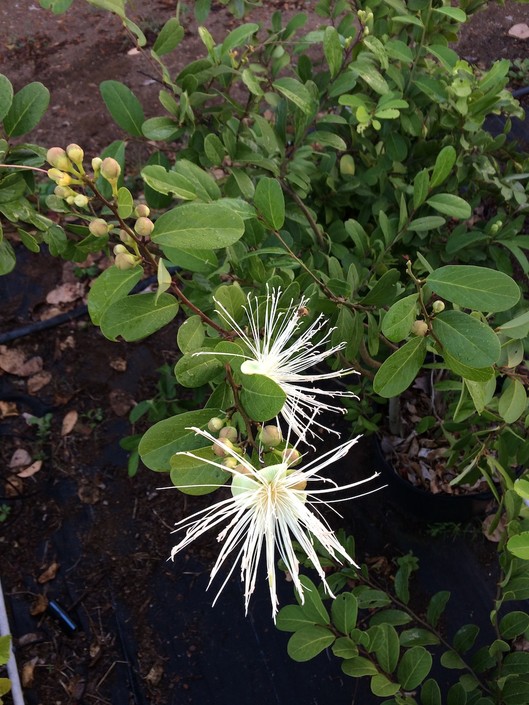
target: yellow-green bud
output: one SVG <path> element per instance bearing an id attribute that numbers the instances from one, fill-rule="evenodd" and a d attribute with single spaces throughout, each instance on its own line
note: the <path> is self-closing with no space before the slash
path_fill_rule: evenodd
<path id="1" fill-rule="evenodd" d="M 148 218 L 142 216 L 137 219 L 134 226 L 134 229 L 137 234 L 143 237 L 149 236 L 152 232 L 154 227 L 154 223 Z"/>
<path id="2" fill-rule="evenodd" d="M 74 195 L 70 195 L 65 199 L 68 205 L 74 205 L 75 197 Z M 73 192 L 71 193 L 73 194 Z"/>
<path id="3" fill-rule="evenodd" d="M 145 204 L 138 204 L 135 209 L 134 213 L 137 218 L 144 217 L 148 217 L 150 214 L 150 208 Z"/>
<path id="4" fill-rule="evenodd" d="M 218 417 L 212 417 L 208 422 L 207 426 L 209 431 L 212 433 L 216 433 L 218 432 L 223 428 L 224 424 L 224 420 Z"/>
<path id="5" fill-rule="evenodd" d="M 118 162 L 114 158 L 108 157 L 102 161 L 100 167 L 100 171 L 102 176 L 109 181 L 116 181 L 121 173 L 121 168 Z"/>
<path id="6" fill-rule="evenodd" d="M 419 337 L 425 337 L 428 332 L 428 324 L 424 320 L 421 319 L 414 321 L 414 322 L 411 328 L 411 333 Z"/>
<path id="7" fill-rule="evenodd" d="M 122 229 L 120 229 L 119 233 L 119 237 L 122 242 L 126 244 L 131 245 L 134 241 L 130 234 L 126 231 Z"/>
<path id="8" fill-rule="evenodd" d="M 220 457 L 225 457 L 227 454 L 226 449 L 233 449 L 234 447 L 232 442 L 228 439 L 224 438 L 225 439 L 220 439 L 213 444 L 212 449 L 214 454 Z"/>
<path id="9" fill-rule="evenodd" d="M 56 182 L 60 186 L 68 186 L 72 180 L 70 176 L 66 173 L 56 168 L 52 168 L 47 171 L 49 178 Z"/>
<path id="10" fill-rule="evenodd" d="M 84 152 L 82 148 L 78 145 L 73 143 L 66 147 L 66 153 L 70 160 L 76 165 L 81 165 L 84 158 Z"/>
<path id="11" fill-rule="evenodd" d="M 440 300 L 437 300 L 433 302 L 432 307 L 433 312 L 436 314 L 440 313 L 445 310 L 445 306 L 444 302 Z"/>
<path id="12" fill-rule="evenodd" d="M 292 490 L 297 490 L 302 491 L 306 489 L 307 485 L 307 480 L 303 478 L 296 483 L 290 486 Z"/>
<path id="13" fill-rule="evenodd" d="M 88 225 L 90 233 L 96 237 L 102 237 L 107 235 L 109 231 L 109 227 L 107 223 L 103 218 L 97 218 L 89 222 L 89 225 Z M 128 251 L 124 248 L 126 253 Z"/>
<path id="14" fill-rule="evenodd" d="M 133 268 L 138 262 L 138 258 L 130 253 L 126 252 L 121 252 L 116 255 L 114 263 L 117 268 L 121 270 L 125 270 Z"/>
<path id="15" fill-rule="evenodd" d="M 99 157 L 94 157 L 91 161 L 91 165 L 95 175 L 97 176 L 99 173 L 102 163 L 103 160 Z"/>
<path id="16" fill-rule="evenodd" d="M 273 448 L 278 446 L 281 442 L 283 440 L 281 430 L 277 426 L 273 425 L 267 425 L 262 428 L 259 435 L 259 439 L 263 446 Z"/>
<path id="17" fill-rule="evenodd" d="M 58 147 L 54 147 L 47 150 L 46 160 L 51 166 L 61 170 L 71 170 L 72 165 L 64 149 Z"/>
<path id="18" fill-rule="evenodd" d="M 81 208 L 85 208 L 88 204 L 88 199 L 86 195 L 82 194 L 77 194 L 74 198 L 74 202 L 77 207 Z"/>
<path id="19" fill-rule="evenodd" d="M 283 451 L 282 458 L 282 462 L 286 463 L 290 467 L 295 465 L 299 463 L 301 459 L 302 455 L 297 449 L 293 448 L 288 448 Z"/>
<path id="20" fill-rule="evenodd" d="M 222 463 L 223 466 L 232 470 L 233 470 L 238 466 L 238 462 L 235 458 L 230 456 L 230 457 L 225 458 Z"/>
<path id="21" fill-rule="evenodd" d="M 125 253 L 129 253 L 128 249 L 123 245 L 122 244 L 118 244 L 114 246 L 113 251 L 114 255 L 117 255 Z"/>
<path id="22" fill-rule="evenodd" d="M 238 434 L 236 428 L 232 426 L 225 426 L 220 430 L 219 434 L 219 438 L 226 439 L 232 442 L 236 442 Z"/>
<path id="23" fill-rule="evenodd" d="M 54 190 L 54 194 L 60 198 L 66 199 L 68 197 L 73 195 L 74 193 L 72 189 L 68 187 L 60 186 L 56 186 Z"/>

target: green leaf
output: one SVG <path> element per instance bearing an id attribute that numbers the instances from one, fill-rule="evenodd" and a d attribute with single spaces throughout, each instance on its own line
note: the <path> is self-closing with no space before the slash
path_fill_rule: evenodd
<path id="1" fill-rule="evenodd" d="M 14 93 L 12 85 L 8 78 L 4 75 L 0 73 L 0 121 L 2 121 L 9 111 L 12 103 Z"/>
<path id="2" fill-rule="evenodd" d="M 372 661 L 364 657 L 359 656 L 346 660 L 342 664 L 342 670 L 345 674 L 356 678 L 368 675 L 375 675 L 379 672 L 376 666 Z"/>
<path id="3" fill-rule="evenodd" d="M 379 306 L 391 304 L 395 297 L 397 284 L 400 278 L 400 274 L 398 270 L 394 269 L 388 269 L 375 284 L 371 290 L 359 301 L 363 305 L 374 305 Z"/>
<path id="4" fill-rule="evenodd" d="M 424 684 L 421 689 L 421 705 L 442 705 L 441 697 L 441 693 L 438 683 L 433 679 L 428 679 Z"/>
<path id="5" fill-rule="evenodd" d="M 433 11 L 437 13 L 448 17 L 455 20 L 460 23 L 464 23 L 468 17 L 465 12 L 459 8 L 448 6 L 441 6 L 443 7 L 434 8 Z"/>
<path id="6" fill-rule="evenodd" d="M 435 188 L 445 181 L 449 175 L 455 163 L 457 156 L 455 149 L 450 144 L 442 149 L 437 156 L 430 182 L 430 188 Z"/>
<path id="7" fill-rule="evenodd" d="M 241 374 L 242 389 L 240 393 L 241 402 L 248 415 L 255 421 L 267 421 L 277 416 L 283 407 L 287 397 L 285 393 L 278 384 L 266 376 L 258 374 L 251 375 Z"/>
<path id="8" fill-rule="evenodd" d="M 336 628 L 345 635 L 349 634 L 356 625 L 358 610 L 358 602 L 355 596 L 351 593 L 346 592 L 338 595 L 332 603 L 331 608 L 332 621 Z"/>
<path id="9" fill-rule="evenodd" d="M 338 637 L 332 646 L 332 652 L 336 657 L 344 659 L 348 659 L 353 658 L 358 655 L 358 647 L 352 639 L 348 637 Z"/>
<path id="10" fill-rule="evenodd" d="M 327 648 L 334 642 L 335 636 L 327 628 L 317 625 L 306 627 L 294 633 L 289 640 L 287 647 L 288 656 L 297 662 L 302 662 L 310 660 Z"/>
<path id="11" fill-rule="evenodd" d="M 404 647 L 436 645 L 439 643 L 438 637 L 432 632 L 425 629 L 417 628 L 412 628 L 401 632 L 400 637 L 400 643 Z"/>
<path id="12" fill-rule="evenodd" d="M 466 380 L 483 383 L 488 381 L 495 376 L 494 367 L 476 368 L 463 364 L 457 360 L 445 349 L 443 353 L 446 365 L 456 374 L 461 376 Z"/>
<path id="13" fill-rule="evenodd" d="M 455 650 L 460 654 L 466 653 L 473 645 L 480 631 L 478 626 L 474 624 L 466 624 L 459 628 L 454 637 L 452 642 Z"/>
<path id="14" fill-rule="evenodd" d="M 185 494 L 197 496 L 208 494 L 216 490 L 230 479 L 232 474 L 206 462 L 208 460 L 219 463 L 219 457 L 214 454 L 211 445 L 206 447 L 197 449 L 192 451 L 195 457 L 177 454 L 173 455 L 170 460 L 170 473 L 171 481 L 179 490 Z"/>
<path id="15" fill-rule="evenodd" d="M 204 340 L 205 335 L 204 325 L 199 315 L 191 315 L 179 328 L 177 334 L 177 344 L 182 353 L 189 353 L 194 352 L 200 348 Z"/>
<path id="16" fill-rule="evenodd" d="M 524 499 L 529 500 L 529 479 L 523 477 L 516 480 L 514 484 L 514 489 L 518 495 Z"/>
<path id="17" fill-rule="evenodd" d="M 151 470 L 165 472 L 170 470 L 170 458 L 176 453 L 182 451 L 194 450 L 203 447 L 204 439 L 189 428 L 194 427 L 204 428 L 210 419 L 218 415 L 222 415 L 222 411 L 211 408 L 184 413 L 163 420 L 155 424 L 145 433 L 140 441 L 138 450 L 144 464 Z"/>
<path id="18" fill-rule="evenodd" d="M 276 628 L 281 631 L 292 632 L 298 631 L 308 626 L 312 626 L 316 623 L 307 616 L 299 605 L 287 605 L 278 612 L 276 620 Z"/>
<path id="19" fill-rule="evenodd" d="M 123 19 L 125 18 L 125 4 L 126 0 L 87 0 L 90 4 L 94 6 L 108 11 L 113 12 Z"/>
<path id="20" fill-rule="evenodd" d="M 163 194 L 173 194 L 183 200 L 193 200 L 197 198 L 197 194 L 193 182 L 184 176 L 174 171 L 169 171 L 160 165 L 152 165 L 144 167 L 141 174 L 146 184 L 157 192 Z"/>
<path id="21" fill-rule="evenodd" d="M 403 690 L 408 691 L 415 690 L 423 681 L 430 672 L 432 665 L 432 656 L 423 646 L 415 646 L 405 652 L 399 664 L 397 672 L 397 677 Z"/>
<path id="22" fill-rule="evenodd" d="M 142 125 L 145 120 L 145 116 L 141 104 L 132 91 L 124 84 L 118 81 L 112 80 L 107 80 L 100 83 L 100 92 L 106 106 L 115 122 L 124 130 L 133 136 L 138 137 L 143 136 Z"/>
<path id="23" fill-rule="evenodd" d="M 162 56 L 174 50 L 180 43 L 184 36 L 184 29 L 180 24 L 176 17 L 171 17 L 164 25 L 157 37 L 152 50 L 159 56 Z"/>
<path id="24" fill-rule="evenodd" d="M 8 274 L 15 268 L 16 262 L 16 258 L 15 253 L 11 244 L 5 238 L 0 241 L 0 275 Z"/>
<path id="25" fill-rule="evenodd" d="M 316 586 L 307 576 L 301 574 L 300 579 L 303 590 L 303 602 L 298 592 L 295 593 L 296 598 L 306 616 L 311 619 L 316 623 L 322 625 L 328 625 L 330 622 L 329 614 L 323 603 Z"/>
<path id="26" fill-rule="evenodd" d="M 172 281 L 172 277 L 169 271 L 168 271 L 162 258 L 160 258 L 158 262 L 157 275 L 157 281 L 158 285 L 155 297 L 155 305 L 157 305 L 161 295 L 170 288 Z"/>
<path id="27" fill-rule="evenodd" d="M 429 623 L 434 627 L 436 626 L 441 616 L 450 597 L 450 592 L 446 591 L 440 591 L 433 595 L 428 606 L 426 618 Z"/>
<path id="28" fill-rule="evenodd" d="M 143 123 L 141 127 L 142 131 L 142 135 L 148 139 L 155 141 L 172 141 L 177 137 L 181 129 L 177 122 L 172 118 L 168 116 L 161 116 L 147 119 Z"/>
<path id="29" fill-rule="evenodd" d="M 401 626 L 410 623 L 412 619 L 409 614 L 402 610 L 392 609 L 386 609 L 377 612 L 370 618 L 369 625 L 372 626 L 383 623 L 390 624 L 394 626 Z"/>
<path id="30" fill-rule="evenodd" d="M 507 543 L 507 549 L 515 556 L 524 560 L 529 560 L 529 531 L 526 531 L 510 537 Z"/>
<path id="31" fill-rule="evenodd" d="M 221 54 L 225 55 L 234 49 L 246 43 L 259 29 L 259 25 L 255 23 L 247 23 L 239 26 L 227 35 L 222 44 Z"/>
<path id="32" fill-rule="evenodd" d="M 186 354 L 175 364 L 174 372 L 178 383 L 187 388 L 194 388 L 199 387 L 214 379 L 223 372 L 224 368 L 223 358 L 216 358 L 211 350 L 204 354 L 198 352 Z"/>
<path id="33" fill-rule="evenodd" d="M 390 308 L 383 319 L 381 329 L 383 334 L 392 342 L 399 342 L 404 339 L 409 335 L 412 325 L 416 318 L 418 301 L 418 294 L 412 294 L 394 303 Z"/>
<path id="34" fill-rule="evenodd" d="M 400 643 L 398 634 L 396 630 L 392 625 L 386 624 L 381 624 L 376 627 L 379 631 L 380 637 L 374 644 L 374 649 L 377 660 L 382 669 L 386 673 L 392 673 L 397 666 L 400 653 Z"/>
<path id="35" fill-rule="evenodd" d="M 461 669 L 465 668 L 465 665 L 458 653 L 452 650 L 444 652 L 441 656 L 440 661 L 443 666 L 448 669 Z"/>
<path id="36" fill-rule="evenodd" d="M 313 102 L 311 95 L 305 86 L 296 79 L 288 77 L 284 77 L 277 80 L 273 83 L 273 87 L 299 108 L 303 112 L 306 114 L 311 114 L 312 110 Z"/>
<path id="37" fill-rule="evenodd" d="M 482 414 L 486 406 L 491 401 L 494 396 L 496 381 L 494 375 L 491 378 L 484 382 L 478 382 L 467 379 L 464 380 L 465 386 L 468 390 L 478 414 Z"/>
<path id="38" fill-rule="evenodd" d="M 213 133 L 209 133 L 204 140 L 204 152 L 211 163 L 216 166 L 221 166 L 226 154 L 226 150 L 224 145 L 217 135 Z"/>
<path id="39" fill-rule="evenodd" d="M 143 272 L 142 268 L 138 266 L 128 270 L 121 270 L 113 265 L 103 272 L 94 282 L 88 294 L 87 304 L 90 317 L 94 325 L 100 325 L 101 318 L 108 307 L 118 300 L 127 296 L 132 289 L 142 277 Z"/>
<path id="40" fill-rule="evenodd" d="M 274 230 L 279 230 L 283 225 L 285 217 L 285 206 L 283 192 L 279 182 L 275 179 L 267 177 L 261 177 L 256 186 L 254 198 L 254 205 L 267 224 Z"/>
<path id="41" fill-rule="evenodd" d="M 502 272 L 490 268 L 471 265 L 447 265 L 436 270 L 427 277 L 426 282 L 433 291 L 443 298 L 451 302 L 467 308 L 479 311 L 494 312 L 504 311 L 516 305 L 520 298 L 520 289 L 514 280 Z"/>
<path id="42" fill-rule="evenodd" d="M 508 424 L 516 422 L 522 415 L 525 411 L 527 406 L 527 395 L 524 386 L 520 380 L 507 378 L 504 383 L 501 395 L 498 404 L 498 411 L 503 420 Z"/>
<path id="43" fill-rule="evenodd" d="M 440 228 L 446 223 L 445 219 L 439 216 L 427 216 L 412 220 L 408 226 L 408 230 L 419 233 L 428 231 Z"/>
<path id="44" fill-rule="evenodd" d="M 34 129 L 40 121 L 47 109 L 50 98 L 49 90 L 40 82 L 33 82 L 25 86 L 14 95 L 10 106 L 4 118 L 4 128 L 5 132 L 8 137 L 17 137 L 27 133 Z"/>
<path id="45" fill-rule="evenodd" d="M 118 209 L 118 214 L 120 218 L 125 219 L 129 218 L 131 216 L 134 206 L 133 197 L 130 191 L 126 187 L 121 187 L 118 191 L 117 199 Z"/>
<path id="46" fill-rule="evenodd" d="M 119 335 L 127 342 L 143 339 L 169 323 L 176 315 L 178 311 L 178 303 L 174 297 L 168 294 L 162 294 L 156 304 L 156 293 L 143 293 L 128 296 L 119 299 L 107 307 L 101 316 L 100 325 L 103 335 L 111 340 L 115 340 Z"/>
<path id="47" fill-rule="evenodd" d="M 528 311 L 499 326 L 497 330 L 511 339 L 525 339 L 529 334 L 529 311 Z"/>
<path id="48" fill-rule="evenodd" d="M 458 219 L 467 219 L 471 217 L 472 210 L 469 204 L 463 199 L 461 197 L 446 193 L 432 195 L 426 202 L 436 210 L 444 215 Z"/>
<path id="49" fill-rule="evenodd" d="M 235 243 L 242 237 L 245 228 L 243 219 L 230 208 L 214 203 L 192 203 L 182 205 L 169 211 L 157 219 L 152 235 L 152 240 L 163 248 L 164 245 L 180 248 L 216 249 L 226 247 Z"/>
<path id="50" fill-rule="evenodd" d="M 0 637 L 0 665 L 5 665 L 9 661 L 11 650 L 11 635 L 4 635 Z"/>
<path id="51" fill-rule="evenodd" d="M 221 198 L 221 194 L 220 190 L 215 180 L 210 174 L 200 167 L 189 160 L 184 159 L 180 159 L 173 165 L 173 170 L 185 177 L 194 184 L 194 188 L 199 199 L 205 202 L 210 202 Z"/>
<path id="52" fill-rule="evenodd" d="M 432 321 L 432 329 L 434 334 L 444 348 L 459 362 L 469 367 L 482 368 L 492 365 L 499 359 L 501 351 L 500 341 L 491 328 L 476 318 L 461 311 L 451 310 L 438 314 Z"/>
<path id="53" fill-rule="evenodd" d="M 373 386 L 374 392 L 386 398 L 397 396 L 407 388 L 414 380 L 424 361 L 427 346 L 426 339 L 422 337 L 416 337 L 406 343 L 386 359 L 375 375 Z"/>
<path id="54" fill-rule="evenodd" d="M 341 44 L 340 37 L 336 29 L 331 26 L 326 26 L 323 36 L 323 47 L 326 60 L 329 67 L 331 78 L 334 78 L 340 70 L 343 59 L 343 50 Z"/>
<path id="55" fill-rule="evenodd" d="M 400 691 L 400 684 L 391 681 L 386 675 L 378 673 L 371 678 L 370 687 L 373 694 L 379 697 L 389 697 Z"/>
<path id="56" fill-rule="evenodd" d="M 429 191 L 429 177 L 427 169 L 423 169 L 416 174 L 413 185 L 413 199 L 414 209 L 417 210 L 425 201 Z"/>
<path id="57" fill-rule="evenodd" d="M 228 312 L 229 315 L 236 321 L 240 321 L 244 314 L 244 307 L 247 302 L 247 298 L 244 292 L 241 288 L 237 281 L 230 285 L 221 285 L 215 290 L 214 297 L 215 301 Z"/>
<path id="58" fill-rule="evenodd" d="M 523 674 L 525 675 L 513 678 L 510 678 L 506 681 L 502 691 L 502 705 L 526 705 L 529 701 L 529 682 L 527 679 L 527 671 Z"/>
<path id="59" fill-rule="evenodd" d="M 170 247 L 166 245 L 163 249 L 165 257 L 172 263 L 187 271 L 201 273 L 209 274 L 218 267 L 218 258 L 214 251 L 210 249 L 198 249 L 187 250 Z"/>
<path id="60" fill-rule="evenodd" d="M 501 636 L 505 639 L 511 640 L 523 634 L 529 627 L 529 614 L 521 611 L 514 611 L 507 614 L 500 620 L 499 629 Z"/>

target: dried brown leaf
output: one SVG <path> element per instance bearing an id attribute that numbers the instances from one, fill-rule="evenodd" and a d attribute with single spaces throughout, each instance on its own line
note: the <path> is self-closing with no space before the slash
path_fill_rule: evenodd
<path id="1" fill-rule="evenodd" d="M 30 608 L 30 614 L 33 616 L 37 616 L 44 613 L 48 606 L 48 598 L 43 594 L 38 594 L 35 600 Z"/>
<path id="2" fill-rule="evenodd" d="M 35 657 L 30 660 L 24 663 L 22 667 L 21 679 L 21 683 L 24 688 L 28 688 L 33 684 L 34 678 L 34 673 L 35 667 L 39 661 L 39 657 Z"/>
<path id="3" fill-rule="evenodd" d="M 55 579 L 60 566 L 59 563 L 54 561 L 41 573 L 37 579 L 38 584 L 43 584 Z"/>
<path id="4" fill-rule="evenodd" d="M 82 297 L 84 293 L 84 286 L 79 282 L 75 283 L 66 283 L 62 284 L 48 293 L 46 297 L 46 303 L 54 305 L 65 303 L 71 303 Z"/>
<path id="5" fill-rule="evenodd" d="M 32 476 L 38 472 L 42 468 L 43 460 L 37 460 L 21 471 L 16 474 L 20 478 L 27 478 Z"/>
<path id="6" fill-rule="evenodd" d="M 45 371 L 41 371 L 34 375 L 29 378 L 27 384 L 28 394 L 34 394 L 44 387 L 51 381 L 52 377 L 51 373 Z"/>
<path id="7" fill-rule="evenodd" d="M 18 416 L 19 414 L 16 403 L 12 402 L 0 401 L 0 419 L 9 417 Z"/>
<path id="8" fill-rule="evenodd" d="M 9 463 L 9 467 L 14 470 L 19 468 L 28 466 L 32 462 L 32 457 L 26 449 L 22 448 L 18 448 L 13 454 Z"/>
<path id="9" fill-rule="evenodd" d="M 61 432 L 61 436 L 63 437 L 71 433 L 75 426 L 78 420 L 79 416 L 77 410 L 70 410 L 65 416 L 62 423 Z"/>
<path id="10" fill-rule="evenodd" d="M 15 348 L 8 349 L 6 346 L 0 345 L 0 368 L 9 373 L 23 377 L 28 377 L 42 370 L 43 364 L 42 358 L 37 356 L 27 359 L 23 350 Z"/>

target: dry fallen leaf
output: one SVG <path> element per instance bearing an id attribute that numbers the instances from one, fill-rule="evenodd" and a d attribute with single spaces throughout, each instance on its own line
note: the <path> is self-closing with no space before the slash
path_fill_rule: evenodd
<path id="1" fill-rule="evenodd" d="M 16 469 L 28 466 L 32 460 L 31 456 L 28 451 L 23 448 L 18 448 L 13 454 L 9 463 L 9 467 L 12 469 Z"/>
<path id="2" fill-rule="evenodd" d="M 111 368 L 119 372 L 123 372 L 126 371 L 127 367 L 127 362 L 125 359 L 121 358 L 117 358 L 112 360 L 111 360 L 109 364 Z"/>
<path id="3" fill-rule="evenodd" d="M 494 520 L 496 515 L 492 514 L 485 517 L 482 524 L 482 530 L 485 537 L 490 541 L 494 543 L 498 543 L 502 538 L 505 534 L 506 526 L 506 519 L 504 514 L 499 521 L 497 526 L 494 531 L 490 532 L 491 525 Z"/>
<path id="4" fill-rule="evenodd" d="M 17 473 L 17 476 L 21 478 L 26 478 L 30 477 L 35 474 L 41 469 L 43 462 L 42 460 L 37 460 L 27 467 L 21 471 Z"/>
<path id="5" fill-rule="evenodd" d="M 37 616 L 44 613 L 48 606 L 48 598 L 42 594 L 38 594 L 35 601 L 32 604 L 30 608 L 30 614 L 33 616 Z"/>
<path id="6" fill-rule="evenodd" d="M 82 297 L 84 293 L 84 286 L 79 282 L 75 283 L 68 283 L 62 284 L 48 293 L 46 297 L 46 302 L 49 304 L 53 304 L 70 303 Z"/>
<path id="7" fill-rule="evenodd" d="M 13 475 L 5 482 L 4 489 L 4 493 L 6 498 L 14 497 L 18 497 L 23 494 L 24 485 L 23 484 L 23 480 L 17 476 Z"/>
<path id="8" fill-rule="evenodd" d="M 0 401 L 0 419 L 14 416 L 18 416 L 19 414 L 16 403 L 12 402 Z"/>
<path id="9" fill-rule="evenodd" d="M 42 358 L 37 356 L 31 358 L 27 360 L 26 355 L 23 350 L 14 348 L 8 350 L 7 346 L 0 345 L 0 366 L 4 371 L 18 376 L 27 377 L 33 375 L 42 370 L 43 364 Z"/>
<path id="10" fill-rule="evenodd" d="M 39 657 L 35 657 L 23 664 L 21 676 L 21 682 L 23 687 L 26 688 L 30 687 L 33 684 L 35 667 L 39 661 Z"/>
<path id="11" fill-rule="evenodd" d="M 45 371 L 41 371 L 34 375 L 29 378 L 27 382 L 27 389 L 29 394 L 33 394 L 37 392 L 45 386 L 51 381 L 52 377 L 51 373 Z"/>
<path id="12" fill-rule="evenodd" d="M 80 500 L 83 504 L 95 504 L 100 501 L 101 497 L 101 491 L 99 487 L 95 484 L 82 479 L 77 493 Z"/>
<path id="13" fill-rule="evenodd" d="M 41 574 L 37 579 L 38 584 L 43 584 L 52 580 L 56 577 L 58 571 L 60 566 L 58 562 L 52 562 Z"/>
<path id="14" fill-rule="evenodd" d="M 65 416 L 62 423 L 61 436 L 63 437 L 69 434 L 74 428 L 78 420 L 78 412 L 75 410 L 70 410 Z"/>
<path id="15" fill-rule="evenodd" d="M 109 397 L 110 405 L 114 413 L 118 416 L 124 416 L 128 414 L 130 410 L 134 405 L 134 400 L 126 391 L 119 389 L 115 389 L 110 392 Z"/>
<path id="16" fill-rule="evenodd" d="M 511 27 L 508 32 L 508 35 L 514 37 L 518 39 L 522 39 L 524 40 L 529 38 L 529 26 L 525 23 L 520 23 Z"/>
<path id="17" fill-rule="evenodd" d="M 154 686 L 158 685 L 160 681 L 163 674 L 163 666 L 160 664 L 156 664 L 151 667 L 148 673 L 145 677 L 145 680 L 150 684 Z"/>

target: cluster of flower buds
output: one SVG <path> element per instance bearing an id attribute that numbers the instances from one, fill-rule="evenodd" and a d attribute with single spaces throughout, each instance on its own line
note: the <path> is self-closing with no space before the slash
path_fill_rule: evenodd
<path id="1" fill-rule="evenodd" d="M 70 205 L 75 205 L 81 208 L 86 208 L 90 199 L 83 193 L 78 193 L 73 187 L 83 187 L 86 183 L 86 173 L 83 165 L 84 153 L 83 149 L 77 144 L 70 144 L 64 149 L 60 147 L 52 147 L 47 152 L 46 160 L 53 167 L 48 170 L 48 175 L 57 185 L 54 192 L 58 197 L 63 199 Z M 101 176 L 111 185 L 113 195 L 117 196 L 117 185 L 121 170 L 119 163 L 114 159 L 110 157 L 103 159 L 97 157 L 92 160 L 93 178 L 94 180 Z"/>
<path id="2" fill-rule="evenodd" d="M 362 9 L 357 11 L 358 20 L 361 24 L 363 28 L 363 35 L 366 36 L 370 34 L 373 30 L 374 24 L 374 17 L 373 12 L 369 10 L 364 10 Z"/>
<path id="3" fill-rule="evenodd" d="M 133 253 L 121 244 L 119 244 L 112 248 L 115 256 L 114 263 L 117 268 L 123 270 L 131 269 L 141 263 L 141 257 L 138 255 Z"/>

